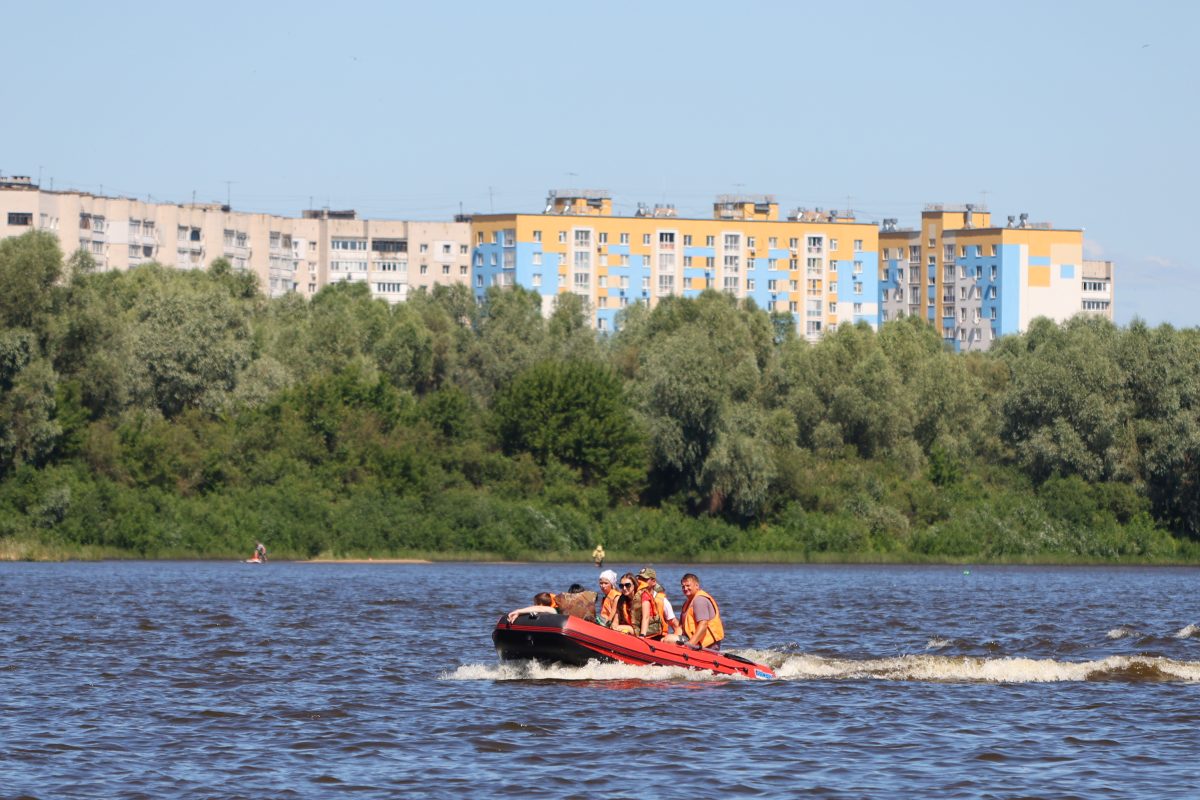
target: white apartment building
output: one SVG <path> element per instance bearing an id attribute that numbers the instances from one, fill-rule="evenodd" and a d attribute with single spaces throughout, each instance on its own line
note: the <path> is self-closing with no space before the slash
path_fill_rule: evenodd
<path id="1" fill-rule="evenodd" d="M 294 291 L 309 298 L 327 284 L 346 280 L 368 282 L 373 295 L 393 303 L 405 300 L 412 289 L 470 281 L 469 224 L 464 222 L 420 222 L 358 219 L 354 211 L 309 210 L 297 218 L 236 211 L 225 205 L 208 203 L 150 203 L 133 198 L 100 196 L 79 191 L 45 191 L 25 177 L 0 178 L 0 238 L 14 237 L 34 229 L 55 233 L 65 255 L 82 249 L 90 254 L 100 270 L 124 270 L 150 261 L 178 269 L 207 268 L 215 259 L 226 258 L 236 270 L 254 272 L 264 293 L 274 298 Z"/>

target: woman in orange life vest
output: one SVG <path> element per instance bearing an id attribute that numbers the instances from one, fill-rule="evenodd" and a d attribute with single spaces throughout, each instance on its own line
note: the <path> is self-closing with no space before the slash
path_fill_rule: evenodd
<path id="1" fill-rule="evenodd" d="M 667 641 L 673 641 L 686 646 L 695 646 L 718 650 L 724 637 L 723 624 L 719 615 L 719 608 L 714 598 L 700 587 L 699 579 L 695 574 L 687 573 L 681 580 L 681 589 L 687 598 L 682 611 L 682 624 L 684 635 L 677 637 L 668 637 Z"/>
<path id="2" fill-rule="evenodd" d="M 641 609 L 637 602 L 636 592 L 637 584 L 634 574 L 626 572 L 619 580 L 618 586 L 620 595 L 617 600 L 614 618 L 611 622 L 610 627 L 617 631 L 628 634 L 633 634 L 640 629 L 640 619 Z"/>
<path id="3" fill-rule="evenodd" d="M 622 595 L 615 585 L 617 581 L 616 573 L 612 570 L 606 570 L 600 573 L 598 580 L 601 598 L 601 606 L 597 621 L 600 624 L 607 627 L 611 625 L 615 618 L 617 602 Z"/>
<path id="4" fill-rule="evenodd" d="M 661 594 L 654 592 L 651 585 L 645 578 L 647 573 L 653 576 L 653 570 L 643 569 L 636 580 L 629 572 L 622 577 L 620 585 L 622 596 L 618 602 L 618 619 L 614 629 L 648 639 L 660 639 L 666 632 L 661 598 Z"/>

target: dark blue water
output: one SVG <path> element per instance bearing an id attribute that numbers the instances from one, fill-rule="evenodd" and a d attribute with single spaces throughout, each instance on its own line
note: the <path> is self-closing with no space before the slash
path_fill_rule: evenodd
<path id="1" fill-rule="evenodd" d="M 0 797 L 448 797 L 510 795 L 532 798 L 661 797 L 1200 797 L 1200 570 L 1174 569 L 869 567 L 704 567 L 695 570 L 720 603 L 731 649 L 774 665 L 781 679 L 759 682 L 621 665 L 527 668 L 496 664 L 489 630 L 501 612 L 528 603 L 536 591 L 595 581 L 591 565 L 498 565 L 272 564 L 186 563 L 0 564 Z M 660 582 L 676 590 L 682 567 L 659 566 Z"/>

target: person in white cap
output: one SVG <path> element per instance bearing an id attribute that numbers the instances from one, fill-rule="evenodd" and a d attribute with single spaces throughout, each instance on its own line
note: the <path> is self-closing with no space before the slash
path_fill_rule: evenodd
<path id="1" fill-rule="evenodd" d="M 601 603 L 597 621 L 602 626 L 610 627 L 616 616 L 616 609 L 617 601 L 620 597 L 620 593 L 616 586 L 617 576 L 614 570 L 609 569 L 601 572 L 598 579 Z"/>

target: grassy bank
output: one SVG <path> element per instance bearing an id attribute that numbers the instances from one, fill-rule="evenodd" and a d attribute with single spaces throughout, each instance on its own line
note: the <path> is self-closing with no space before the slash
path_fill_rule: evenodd
<path id="1" fill-rule="evenodd" d="M 1148 555 L 1125 555 L 1105 558 L 1067 553 L 1042 553 L 1033 555 L 977 557 L 957 556 L 953 557 L 907 552 L 806 552 L 802 551 L 728 552 L 703 552 L 688 556 L 673 552 L 630 552 L 609 549 L 604 568 L 670 564 L 687 565 L 725 564 L 752 565 L 826 564 L 865 565 L 951 565 L 955 566 L 996 565 L 1089 566 L 1200 566 L 1200 553 L 1194 548 L 1174 556 Z M 293 552 L 271 552 L 271 560 L 313 563 L 346 563 L 409 564 L 462 562 L 576 564 L 594 569 L 589 551 L 552 552 L 525 550 L 512 553 L 453 551 L 408 550 L 373 553 L 359 551 L 343 553 L 328 551 L 309 557 Z M 147 553 L 111 547 L 56 545 L 7 538 L 0 540 L 0 561 L 48 562 L 122 560 L 170 560 L 241 561 L 248 553 L 175 550 Z"/>

